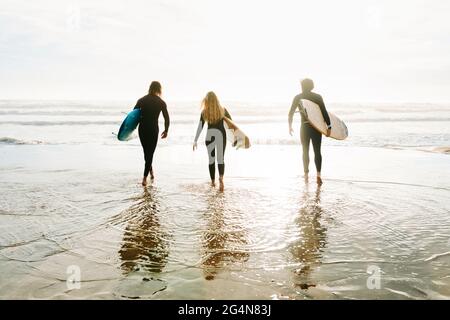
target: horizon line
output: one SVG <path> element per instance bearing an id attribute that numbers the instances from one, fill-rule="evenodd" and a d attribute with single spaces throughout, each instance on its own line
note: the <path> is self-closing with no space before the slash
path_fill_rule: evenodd
<path id="1" fill-rule="evenodd" d="M 73 102 L 127 102 L 131 100 L 136 100 L 136 98 L 129 99 L 125 98 L 108 99 L 106 98 L 83 98 L 79 99 L 69 98 L 0 98 L 0 101 L 21 101 L 34 102 L 34 101 Z M 325 104 L 380 104 L 390 105 L 395 104 L 407 104 L 411 105 L 415 104 L 419 104 L 450 105 L 450 101 L 401 101 L 379 101 L 381 100 L 351 101 L 338 100 L 334 101 L 329 101 Z M 274 104 L 286 104 L 287 100 L 290 107 L 291 97 L 285 101 L 277 100 L 260 101 L 242 100 L 223 100 L 224 103 L 237 103 L 241 104 L 245 103 L 250 104 L 259 104 L 263 105 Z M 202 99 L 163 99 L 171 104 L 184 103 L 200 103 Z"/>

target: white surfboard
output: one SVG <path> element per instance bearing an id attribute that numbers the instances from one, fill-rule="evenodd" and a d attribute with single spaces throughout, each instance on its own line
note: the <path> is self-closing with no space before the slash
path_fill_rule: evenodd
<path id="1" fill-rule="evenodd" d="M 250 148 L 251 144 L 249 139 L 247 135 L 241 130 L 240 130 L 234 122 L 229 119 L 225 117 L 224 120 L 224 124 L 227 134 L 227 139 L 228 139 L 234 148 L 235 146 L 237 150 L 238 149 L 242 148 L 246 149 Z"/>
<path id="2" fill-rule="evenodd" d="M 319 106 L 315 103 L 309 100 L 301 99 L 299 107 L 300 112 L 304 113 L 310 125 L 320 132 L 325 135 L 327 131 L 327 125 L 324 119 Z M 331 112 L 328 112 L 332 128 L 331 129 L 330 137 L 339 140 L 345 140 L 348 136 L 348 131 L 347 127 L 344 122 Z"/>

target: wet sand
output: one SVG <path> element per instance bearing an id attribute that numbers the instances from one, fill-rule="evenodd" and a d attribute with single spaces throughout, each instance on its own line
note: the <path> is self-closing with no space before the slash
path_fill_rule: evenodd
<path id="1" fill-rule="evenodd" d="M 301 178 L 300 146 L 255 146 L 248 150 L 226 150 L 226 189 L 223 194 L 209 187 L 206 152 L 203 147 L 193 154 L 189 146 L 160 146 L 155 157 L 156 181 L 145 190 L 138 184 L 142 169 L 142 156 L 140 147 L 123 144 L 114 146 L 80 145 L 63 146 L 41 145 L 2 145 L 0 156 L 1 191 L 0 208 L 0 298 L 103 299 L 347 299 L 450 299 L 450 163 L 446 154 L 417 151 L 354 147 L 324 147 L 324 185 L 319 189 L 312 178 L 308 184 Z M 81 271 L 80 289 L 70 289 L 66 282 L 73 265 Z"/>

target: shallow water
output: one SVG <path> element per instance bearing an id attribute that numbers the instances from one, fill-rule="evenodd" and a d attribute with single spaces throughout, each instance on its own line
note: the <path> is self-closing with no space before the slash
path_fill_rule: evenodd
<path id="1" fill-rule="evenodd" d="M 226 188 L 224 194 L 209 186 L 206 153 L 203 145 L 193 154 L 190 143 L 195 129 L 198 110 L 191 105 L 181 105 L 173 109 L 173 122 L 169 140 L 161 141 L 155 157 L 156 181 L 146 189 L 138 185 L 143 166 L 141 149 L 137 140 L 119 143 L 112 134 L 123 116 L 119 104 L 107 110 L 103 104 L 20 103 L 0 102 L 0 151 L 0 298 L 187 299 L 450 299 L 450 163 L 446 151 L 450 144 L 449 108 L 445 106 L 410 106 L 368 106 L 362 119 L 360 106 L 336 106 L 336 112 L 346 118 L 351 135 L 344 143 L 323 139 L 323 163 L 324 185 L 318 189 L 313 176 L 307 184 L 301 176 L 301 156 L 297 137 L 286 137 L 286 117 L 269 107 L 260 115 L 249 118 L 258 107 L 252 106 L 234 111 L 236 121 L 242 124 L 254 143 L 251 149 L 238 151 L 228 148 L 226 154 Z M 75 288 L 67 280 L 80 271 L 80 288 Z"/>
<path id="2" fill-rule="evenodd" d="M 313 181 L 307 183 L 295 172 L 285 171 L 281 168 L 263 172 L 264 162 L 242 172 L 235 164 L 243 153 L 229 152 L 226 186 L 224 194 L 210 187 L 207 181 L 207 170 L 203 163 L 190 166 L 187 153 L 184 161 L 170 156 L 172 152 L 179 154 L 184 151 L 169 147 L 159 150 L 158 159 L 172 159 L 170 163 L 159 163 L 155 184 L 145 189 L 137 185 L 140 169 L 127 170 L 127 164 L 139 163 L 127 149 L 110 151 L 108 156 L 124 161 L 114 169 L 102 167 L 102 158 L 110 146 L 96 152 L 90 149 L 90 159 L 84 166 L 80 152 L 82 146 L 64 149 L 48 146 L 41 158 L 52 159 L 53 163 L 42 162 L 32 154 L 44 146 L 21 146 L 22 160 L 13 164 L 11 152 L 3 153 L 0 253 L 1 279 L 0 296 L 4 298 L 94 298 L 210 299 L 247 298 L 276 299 L 341 298 L 450 299 L 450 229 L 448 173 L 442 174 L 442 170 L 449 167 L 447 156 L 413 151 L 404 157 L 415 163 L 420 172 L 427 171 L 430 176 L 410 178 L 400 182 L 403 172 L 399 171 L 388 179 L 389 169 L 384 174 L 368 173 L 356 168 L 341 169 L 341 179 L 333 178 L 331 172 L 343 165 L 339 157 L 345 148 L 327 149 L 328 158 L 333 158 L 336 164 L 325 166 L 331 175 L 319 189 Z M 299 148 L 291 147 L 255 147 L 253 154 L 273 153 L 292 158 L 285 164 L 292 167 L 298 159 L 292 156 Z M 402 162 L 403 151 L 383 151 L 357 148 L 352 151 L 357 158 L 367 154 Z M 66 269 L 74 265 L 81 269 L 81 289 L 68 290 Z M 366 284 L 374 269 L 380 273 L 380 288 L 370 289 Z M 71 157 L 73 163 L 60 164 L 65 156 Z M 436 181 L 434 174 L 440 172 L 442 181 Z M 374 159 L 369 166 L 373 169 L 378 161 Z M 420 157 L 428 157 L 422 164 Z M 362 180 L 352 179 L 355 174 Z"/>

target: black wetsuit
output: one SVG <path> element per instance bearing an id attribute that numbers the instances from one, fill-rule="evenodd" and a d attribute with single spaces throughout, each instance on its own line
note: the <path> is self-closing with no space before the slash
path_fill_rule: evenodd
<path id="1" fill-rule="evenodd" d="M 314 159 L 317 172 L 320 172 L 322 163 L 321 148 L 322 134 L 310 125 L 305 115 L 301 111 L 301 124 L 300 135 L 303 152 L 303 165 L 305 174 L 309 173 L 309 151 L 310 141 L 312 141 L 315 157 Z M 324 119 L 330 129 L 330 119 L 322 98 L 320 95 L 310 91 L 308 92 L 303 92 L 295 97 L 293 100 L 291 108 L 289 112 L 289 125 L 292 126 L 293 117 L 294 113 L 299 106 L 300 99 L 304 99 L 309 100 L 315 103 L 319 106 Z"/>
<path id="2" fill-rule="evenodd" d="M 225 121 L 221 120 L 216 123 L 212 124 L 208 123 L 208 127 L 205 142 L 207 148 L 209 159 L 209 171 L 211 180 L 215 180 L 215 173 L 216 153 L 217 151 L 217 160 L 219 173 L 220 177 L 224 175 L 225 166 L 224 161 L 224 157 L 226 146 L 226 131 L 224 126 L 224 122 Z M 205 121 L 201 113 L 199 124 L 195 138 L 195 142 L 197 142 L 203 128 Z M 225 108 L 225 117 L 231 119 L 231 116 Z"/>
<path id="3" fill-rule="evenodd" d="M 145 163 L 144 176 L 147 177 L 152 167 L 153 155 L 157 145 L 159 132 L 158 119 L 161 112 L 163 113 L 165 123 L 165 127 L 164 131 L 167 132 L 170 124 L 169 114 L 168 113 L 166 103 L 158 96 L 149 94 L 141 98 L 137 101 L 135 109 L 139 108 L 141 111 L 141 117 L 138 130 L 141 143 L 144 153 Z"/>

